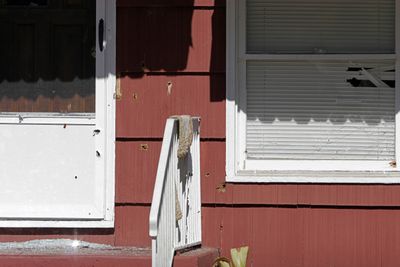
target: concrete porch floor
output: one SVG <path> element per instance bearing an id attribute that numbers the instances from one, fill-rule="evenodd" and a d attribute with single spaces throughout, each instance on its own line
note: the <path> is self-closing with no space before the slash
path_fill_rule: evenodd
<path id="1" fill-rule="evenodd" d="M 18 243 L 0 243 L 0 266 L 5 267 L 101 267 L 151 267 L 151 248 L 123 247 L 115 247 L 107 245 L 96 244 L 63 239 L 61 240 L 40 240 Z M 218 250 L 211 248 L 200 248 L 193 250 L 178 254 L 174 259 L 174 267 L 210 267 L 215 259 L 218 255 Z"/>

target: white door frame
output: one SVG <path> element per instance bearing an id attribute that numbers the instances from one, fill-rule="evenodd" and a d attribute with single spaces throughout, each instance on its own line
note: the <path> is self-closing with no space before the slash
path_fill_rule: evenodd
<path id="1" fill-rule="evenodd" d="M 116 105 L 114 96 L 116 85 L 116 0 L 97 0 L 97 23 L 103 18 L 105 23 L 104 36 L 104 48 L 103 52 L 98 51 L 100 46 L 96 45 L 97 54 L 101 55 L 100 60 L 96 59 L 96 127 L 102 130 L 99 135 L 97 146 L 102 156 L 98 158 L 99 160 L 96 165 L 96 176 L 102 178 L 105 186 L 103 194 L 105 194 L 104 221 L 101 221 L 97 227 L 114 227 L 115 180 L 115 143 L 116 135 L 115 131 L 116 111 Z M 103 97 L 97 97 L 97 96 L 97 95 L 103 91 Z M 98 31 L 96 34 L 98 41 Z M 90 224 L 88 221 L 84 223 Z"/>
<path id="2" fill-rule="evenodd" d="M 47 228 L 51 227 L 80 228 L 109 228 L 114 227 L 115 176 L 115 117 L 116 107 L 114 96 L 116 81 L 116 0 L 96 0 L 96 19 L 98 28 L 100 19 L 104 21 L 104 29 L 103 52 L 99 48 L 99 31 L 96 27 L 96 113 L 95 117 L 90 115 L 67 115 L 38 113 L 4 114 L 0 114 L 0 124 L 7 124 L 30 125 L 34 124 L 45 125 L 57 124 L 78 125 L 93 125 L 97 129 L 95 139 L 95 152 L 97 156 L 95 162 L 96 199 L 103 199 L 102 203 L 96 203 L 100 208 L 100 214 L 104 215 L 93 219 L 68 218 L 60 220 L 51 220 L 51 218 L 41 219 L 8 219 L 1 219 L 0 213 L 0 227 L 40 227 Z"/>

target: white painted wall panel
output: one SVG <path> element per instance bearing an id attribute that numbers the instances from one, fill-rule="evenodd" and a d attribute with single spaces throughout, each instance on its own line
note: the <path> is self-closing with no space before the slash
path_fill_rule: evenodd
<path id="1" fill-rule="evenodd" d="M 100 208 L 104 206 L 104 181 L 95 181 L 95 162 L 96 158 L 95 139 L 93 132 L 95 125 L 34 125 L 0 124 L 0 177 L 1 183 L 0 206 L 0 218 L 84 218 L 91 219 L 104 217 L 104 211 Z"/>

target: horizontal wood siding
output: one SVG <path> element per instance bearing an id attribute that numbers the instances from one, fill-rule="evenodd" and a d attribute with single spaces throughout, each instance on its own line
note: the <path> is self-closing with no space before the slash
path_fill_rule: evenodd
<path id="1" fill-rule="evenodd" d="M 202 203 L 207 204 L 263 205 L 298 205 L 350 207 L 354 206 L 367 207 L 400 207 L 400 185 L 323 185 L 293 184 L 225 184 L 225 143 L 219 140 L 211 141 L 206 139 L 201 142 L 201 163 Z M 162 141 L 149 138 L 142 139 L 124 140 L 117 142 L 117 203 L 132 203 L 149 204 L 151 200 L 158 160 Z"/>
<path id="2" fill-rule="evenodd" d="M 132 77 L 126 76 L 121 79 L 121 88 L 122 98 L 118 101 L 117 110 L 117 131 L 118 137 L 129 138 L 162 138 L 166 119 L 170 116 L 178 114 L 186 114 L 196 116 L 201 116 L 201 132 L 203 138 L 225 138 L 225 101 L 211 102 L 210 87 L 219 92 L 224 92 L 225 88 L 225 78 L 224 74 L 210 74 L 198 75 L 194 74 L 186 75 L 146 75 L 142 77 L 137 79 Z"/>
<path id="3" fill-rule="evenodd" d="M 118 204 L 116 238 L 117 244 L 130 245 L 147 245 L 151 243 L 147 235 L 148 210 L 150 205 L 165 121 L 168 116 L 178 114 L 198 115 L 202 117 L 201 168 L 201 178 L 203 209 L 203 239 L 205 245 L 221 248 L 222 255 L 229 256 L 229 248 L 244 245 L 250 245 L 250 266 L 399 266 L 400 228 L 397 223 L 400 218 L 400 185 L 353 185 L 261 184 L 225 184 L 225 2 L 208 0 L 144 1 L 118 0 L 118 71 L 121 77 L 122 99 L 118 101 L 117 116 L 117 185 L 116 200 Z"/>
<path id="4" fill-rule="evenodd" d="M 213 24 L 220 22 L 224 24 L 224 8 L 212 9 L 201 7 L 154 7 L 150 6 L 146 8 L 142 7 L 119 7 L 118 12 L 118 54 L 119 58 L 118 69 L 122 72 L 133 72 L 139 75 L 149 72 L 196 72 L 200 73 L 219 72 L 223 73 L 225 64 L 224 31 L 213 32 Z M 220 58 L 211 59 L 211 53 L 219 54 Z M 219 39 L 223 42 L 215 43 Z"/>
<path id="5" fill-rule="evenodd" d="M 202 167 L 202 177 L 208 177 L 202 180 L 203 200 L 208 199 L 207 203 L 215 203 L 216 193 L 215 188 L 224 183 L 225 171 L 221 164 L 225 156 L 225 28 L 214 25 L 225 25 L 225 1 L 191 0 L 177 1 L 127 1 L 119 0 L 117 12 L 117 70 L 121 83 L 121 99 L 117 101 L 116 185 L 116 200 L 117 206 L 115 236 L 115 243 L 119 245 L 150 246 L 148 234 L 148 214 L 151 202 L 159 156 L 166 119 L 171 115 L 186 114 L 201 117 L 201 133 Z M 214 158 L 216 152 L 220 161 L 212 162 L 206 159 Z M 210 156 L 203 155 L 207 150 Z"/>
<path id="6" fill-rule="evenodd" d="M 135 141 L 123 141 L 117 142 L 117 150 L 116 173 L 117 177 L 116 188 L 116 201 L 121 204 L 125 203 L 132 204 L 150 204 L 154 187 L 158 161 L 161 147 L 161 141 L 143 140 Z M 221 165 L 219 161 L 210 161 L 209 159 L 218 156 L 223 160 L 224 156 L 224 142 L 201 142 L 201 150 L 202 156 L 201 161 L 202 203 L 216 203 L 217 194 L 223 195 L 217 188 L 224 184 L 224 169 L 218 167 Z"/>
<path id="7" fill-rule="evenodd" d="M 203 209 L 203 218 L 204 228 L 208 230 L 203 236 L 205 243 L 222 248 L 222 255 L 229 255 L 230 247 L 250 246 L 249 266 L 302 266 L 306 267 L 335 266 L 341 267 L 354 266 L 374 267 L 379 266 L 398 266 L 400 262 L 398 255 L 400 251 L 400 227 L 398 223 L 400 216 L 400 210 L 371 210 L 349 209 L 303 208 L 257 208 L 253 207 L 239 208 L 232 207 L 220 208 L 207 207 Z"/>
<path id="8" fill-rule="evenodd" d="M 127 205 L 117 207 L 115 217 L 116 215 L 115 238 L 115 245 L 120 246 L 150 247 L 151 247 L 151 240 L 149 236 L 149 223 L 150 205 Z"/>
<path id="9" fill-rule="evenodd" d="M 229 256 L 229 248 L 245 245 L 250 245 L 249 266 L 331 266 L 335 267 L 352 266 L 400 266 L 400 185 L 357 185 L 255 184 L 225 184 L 225 2 L 216 0 L 173 0 L 118 0 L 118 21 L 117 64 L 121 82 L 122 97 L 117 103 L 116 192 L 116 226 L 114 230 L 0 230 L 0 241 L 17 241 L 40 238 L 73 238 L 102 243 L 132 246 L 149 246 L 148 227 L 148 217 L 165 121 L 168 116 L 182 113 L 201 116 L 201 173 L 203 209 L 203 245 L 221 248 L 222 255 Z"/>

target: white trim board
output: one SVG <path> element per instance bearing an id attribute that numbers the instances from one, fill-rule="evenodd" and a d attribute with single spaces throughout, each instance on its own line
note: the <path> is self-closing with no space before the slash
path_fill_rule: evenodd
<path id="1" fill-rule="evenodd" d="M 291 174 L 283 172 L 254 172 L 252 175 L 247 172 L 240 173 L 232 177 L 226 177 L 227 182 L 236 183 L 273 183 L 277 184 L 282 183 L 298 183 L 331 184 L 400 184 L 400 175 L 396 172 L 320 172 L 301 172 L 297 171 Z"/>

